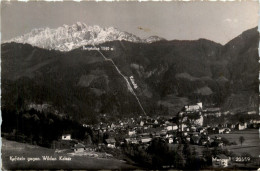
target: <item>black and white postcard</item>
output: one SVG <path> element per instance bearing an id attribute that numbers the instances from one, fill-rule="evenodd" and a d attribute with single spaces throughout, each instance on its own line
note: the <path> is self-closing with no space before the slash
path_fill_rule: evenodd
<path id="1" fill-rule="evenodd" d="M 259 62 L 258 1 L 213 2 L 208 1 L 184 2 L 180 1 L 158 2 L 146 1 L 118 2 L 72 1 L 56 2 L 34 1 L 29 2 L 3 1 L 1 5 L 1 113 L 2 117 L 1 134 L 1 148 L 2 170 L 51 170 L 55 169 L 94 170 L 149 170 L 153 169 L 164 170 L 213 170 L 217 169 L 234 170 L 256 170 L 260 167 L 259 110 Z"/>

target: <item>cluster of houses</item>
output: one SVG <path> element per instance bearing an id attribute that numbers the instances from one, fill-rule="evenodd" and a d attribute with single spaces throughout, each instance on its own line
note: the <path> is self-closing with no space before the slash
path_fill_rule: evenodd
<path id="1" fill-rule="evenodd" d="M 233 129 L 242 130 L 246 129 L 248 125 L 247 123 L 228 124 L 221 124 L 214 126 L 203 125 L 204 116 L 212 116 L 219 117 L 223 114 L 218 107 L 210 108 L 203 108 L 202 104 L 201 102 L 193 105 L 187 105 L 179 112 L 177 116 L 171 119 L 159 116 L 157 117 L 142 116 L 135 118 L 127 118 L 111 123 L 102 123 L 94 125 L 89 125 L 83 124 L 83 127 L 90 127 L 96 136 L 107 134 L 108 138 L 103 140 L 103 142 L 98 144 L 98 148 L 105 145 L 108 148 L 120 148 L 120 144 L 128 143 L 129 144 L 137 144 L 144 147 L 148 147 L 153 138 L 160 138 L 171 144 L 187 143 L 204 146 L 221 146 L 225 145 L 220 136 L 212 135 L 213 134 L 229 134 Z M 212 160 L 213 164 L 224 167 L 228 166 L 229 158 L 223 155 L 213 157 Z M 74 151 L 74 152 L 91 151 L 97 150 L 95 146 L 87 146 L 80 143 L 76 143 L 72 146 Z M 72 140 L 70 134 L 64 134 L 61 139 L 64 141 Z M 189 117 L 195 115 L 196 113 L 197 117 Z"/>
<path id="2" fill-rule="evenodd" d="M 75 139 L 72 139 L 71 135 L 72 134 L 66 133 L 62 135 L 60 140 L 52 142 L 52 148 L 55 149 L 66 149 L 70 151 L 68 152 L 76 152 L 74 153 L 87 152 L 96 151 L 96 147 L 95 146 L 90 144 L 88 145 L 82 143 Z"/>
<path id="3" fill-rule="evenodd" d="M 202 103 L 200 102 L 193 105 L 188 105 L 184 106 L 183 110 L 179 112 L 178 116 L 170 119 L 163 117 L 158 116 L 153 118 L 148 116 L 144 117 L 141 116 L 137 118 L 128 118 L 111 123 L 102 123 L 95 125 L 89 125 L 83 124 L 83 127 L 89 127 L 98 135 L 106 133 L 109 135 L 109 138 L 103 142 L 107 147 L 112 148 L 116 148 L 116 139 L 119 141 L 118 144 L 122 144 L 125 142 L 135 144 L 147 144 L 154 138 L 159 137 L 164 139 L 170 143 L 181 143 L 184 141 L 193 144 L 203 145 L 207 145 L 213 142 L 208 135 L 213 134 L 226 134 L 230 133 L 232 129 L 243 130 L 247 128 L 247 123 L 227 124 L 220 124 L 213 127 L 207 125 L 203 125 L 203 117 L 213 115 L 217 117 L 221 115 L 220 108 L 215 107 L 213 108 L 207 108 L 203 109 Z M 62 139 L 64 140 L 72 138 L 68 135 L 63 135 Z M 199 115 L 194 119 L 190 119 L 189 117 L 195 114 Z M 119 136 L 120 134 L 120 138 L 119 138 L 115 138 Z"/>

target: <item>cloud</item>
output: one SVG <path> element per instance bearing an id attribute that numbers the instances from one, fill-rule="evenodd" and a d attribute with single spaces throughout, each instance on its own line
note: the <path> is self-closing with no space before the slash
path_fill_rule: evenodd
<path id="1" fill-rule="evenodd" d="M 238 19 L 233 19 L 227 18 L 223 20 L 224 22 L 233 23 L 237 23 L 238 21 Z"/>
<path id="2" fill-rule="evenodd" d="M 229 22 L 233 21 L 229 18 L 228 18 L 223 21 L 225 22 Z"/>

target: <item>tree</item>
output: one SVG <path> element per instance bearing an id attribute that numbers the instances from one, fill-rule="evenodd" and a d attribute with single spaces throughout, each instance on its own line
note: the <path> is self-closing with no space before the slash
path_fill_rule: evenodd
<path id="1" fill-rule="evenodd" d="M 184 158 L 186 159 L 186 164 L 185 164 L 187 168 L 190 168 L 192 161 L 191 162 L 192 158 L 191 160 L 192 152 L 189 144 L 184 144 L 183 151 Z"/>
<path id="2" fill-rule="evenodd" d="M 221 139 L 224 145 L 229 145 L 230 143 L 228 139 L 223 137 L 221 138 L 223 139 Z"/>
<path id="3" fill-rule="evenodd" d="M 245 140 L 246 139 L 242 136 L 239 137 L 239 141 L 241 144 L 242 147 L 242 144 Z"/>
<path id="4" fill-rule="evenodd" d="M 208 166 L 212 165 L 212 151 L 207 147 L 202 151 L 202 155 L 206 161 L 206 163 Z"/>
<path id="5" fill-rule="evenodd" d="M 181 144 L 179 144 L 177 148 L 175 160 L 175 164 L 177 168 L 183 168 L 185 164 L 184 161 L 185 161 L 184 156 L 182 150 L 183 152 L 183 145 Z"/>
<path id="6" fill-rule="evenodd" d="M 87 133 L 85 133 L 85 135 L 84 140 L 87 145 L 91 145 L 92 144 L 92 140 L 91 136 Z"/>
<path id="7" fill-rule="evenodd" d="M 18 111 L 19 112 L 25 109 L 26 106 L 24 98 L 23 98 L 19 93 L 15 103 L 16 107 L 16 108 Z"/>

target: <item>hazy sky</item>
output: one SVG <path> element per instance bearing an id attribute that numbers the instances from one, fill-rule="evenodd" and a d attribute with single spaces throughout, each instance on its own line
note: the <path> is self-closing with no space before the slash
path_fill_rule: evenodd
<path id="1" fill-rule="evenodd" d="M 99 25 L 103 27 L 113 26 L 120 30 L 132 33 L 143 38 L 153 35 L 157 35 L 165 38 L 169 40 L 177 39 L 184 40 L 191 40 L 201 38 L 209 39 L 223 44 L 235 37 L 246 30 L 257 26 L 258 22 L 258 1 L 248 1 L 246 2 L 26 2 L 2 2 L 2 6 L 1 13 L 2 19 L 1 23 L 2 27 L 2 40 L 7 40 L 16 36 L 29 32 L 34 28 L 46 27 L 55 28 L 65 24 L 70 25 L 78 21 L 86 23 L 88 25 Z"/>

